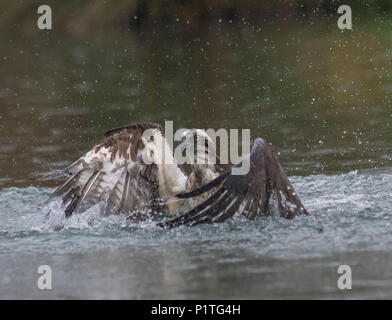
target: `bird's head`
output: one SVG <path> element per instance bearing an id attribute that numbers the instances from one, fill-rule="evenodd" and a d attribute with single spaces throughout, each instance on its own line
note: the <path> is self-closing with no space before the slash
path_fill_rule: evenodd
<path id="1" fill-rule="evenodd" d="M 216 158 L 215 143 L 204 130 L 198 129 L 190 129 L 186 130 L 182 133 L 181 146 L 182 151 L 186 151 L 186 156 L 189 163 L 195 166 L 200 165 L 214 165 L 216 162 Z"/>

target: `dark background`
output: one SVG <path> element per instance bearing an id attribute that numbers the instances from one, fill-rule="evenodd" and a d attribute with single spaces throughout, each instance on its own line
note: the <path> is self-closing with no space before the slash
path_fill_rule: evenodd
<path id="1" fill-rule="evenodd" d="M 182 127 L 251 129 L 252 139 L 260 136 L 272 143 L 289 175 L 332 174 L 360 169 L 387 168 L 391 165 L 391 74 L 392 6 L 390 1 L 119 1 L 48 1 L 53 13 L 53 29 L 41 31 L 37 27 L 39 1 L 2 1 L 0 8 L 0 187 L 38 185 L 37 178 L 72 161 L 98 141 L 106 130 L 133 122 L 174 120 L 175 129 Z M 353 30 L 339 31 L 337 8 L 343 3 L 351 6 L 353 11 Z"/>

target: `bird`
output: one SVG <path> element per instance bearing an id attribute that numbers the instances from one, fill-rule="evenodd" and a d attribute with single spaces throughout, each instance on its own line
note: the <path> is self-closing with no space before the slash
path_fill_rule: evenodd
<path id="1" fill-rule="evenodd" d="M 271 146 L 262 138 L 255 139 L 250 153 L 242 158 L 241 162 L 229 169 L 225 168 L 216 154 L 215 143 L 205 131 L 200 129 L 187 129 L 182 132 L 180 151 L 187 151 L 187 158 L 192 158 L 192 171 L 188 174 L 181 163 L 176 159 L 162 126 L 158 123 L 148 122 L 140 122 L 107 131 L 102 140 L 77 160 L 62 170 L 56 171 L 47 177 L 52 181 L 65 177 L 65 181 L 51 195 L 48 201 L 61 198 L 65 216 L 69 217 L 75 213 L 81 213 L 96 205 L 104 216 L 114 214 L 125 214 L 134 221 L 143 221 L 147 219 L 159 220 L 157 225 L 164 228 L 171 228 L 183 225 L 191 226 L 203 223 L 223 222 L 235 217 L 242 215 L 251 220 L 270 215 L 275 200 L 281 217 L 291 219 L 298 215 L 309 215 L 291 184 Z M 248 163 L 249 170 L 244 174 L 236 174 L 232 171 L 239 168 Z"/>

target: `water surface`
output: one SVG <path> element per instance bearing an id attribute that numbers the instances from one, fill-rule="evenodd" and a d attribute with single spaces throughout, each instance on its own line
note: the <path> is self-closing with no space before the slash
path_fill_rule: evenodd
<path id="1" fill-rule="evenodd" d="M 392 261 L 392 256 L 389 249 L 392 243 L 390 209 L 392 202 L 388 188 L 392 182 L 392 175 L 383 173 L 362 174 L 352 172 L 347 174 L 331 176 L 319 175 L 304 177 L 292 177 L 293 182 L 312 216 L 286 221 L 275 216 L 253 222 L 241 219 L 222 224 L 178 228 L 173 230 L 163 230 L 150 223 L 134 225 L 121 216 L 102 218 L 94 208 L 83 214 L 66 219 L 61 212 L 54 209 L 48 219 L 44 218 L 48 208 L 42 204 L 52 189 L 30 187 L 5 189 L 0 192 L 0 242 L 1 262 L 0 293 L 3 298 L 129 298 L 133 299 L 154 298 L 166 299 L 221 298 L 254 299 L 265 298 L 388 298 L 392 289 L 390 265 Z M 42 291 L 37 288 L 37 267 L 44 264 L 51 265 L 53 273 L 53 291 Z M 338 278 L 337 269 L 340 264 L 351 265 L 353 272 L 353 290 L 344 292 L 339 290 L 336 283 Z"/>

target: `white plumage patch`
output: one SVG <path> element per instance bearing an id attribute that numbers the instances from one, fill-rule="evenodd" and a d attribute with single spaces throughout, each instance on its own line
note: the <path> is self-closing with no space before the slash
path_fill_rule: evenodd
<path id="1" fill-rule="evenodd" d="M 186 176 L 176 163 L 170 152 L 162 152 L 162 146 L 170 150 L 169 145 L 156 124 L 145 124 L 127 127 L 120 130 L 115 130 L 105 137 L 104 141 L 93 148 L 83 156 L 63 171 L 68 176 L 68 180 L 53 193 L 52 198 L 61 196 L 66 207 L 65 212 L 67 216 L 77 211 L 85 209 L 99 202 L 104 202 L 104 214 L 140 212 L 152 212 L 166 209 L 162 207 L 162 199 L 166 202 L 174 198 L 177 193 L 185 191 Z M 148 138 L 143 136 L 143 131 L 150 126 L 154 135 Z M 178 204 L 168 204 L 170 212 L 178 212 Z M 165 162 L 172 163 L 165 166 Z"/>

